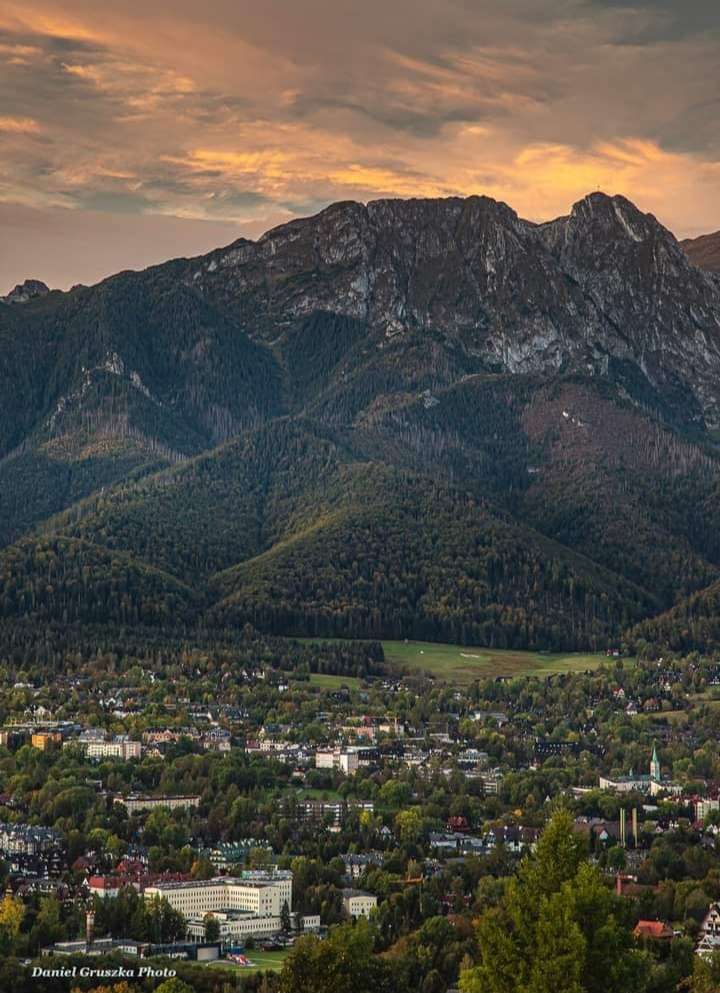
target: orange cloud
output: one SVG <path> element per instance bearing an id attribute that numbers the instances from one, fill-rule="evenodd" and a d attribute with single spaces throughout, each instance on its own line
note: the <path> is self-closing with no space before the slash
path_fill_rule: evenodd
<path id="1" fill-rule="evenodd" d="M 0 116 L 0 131 L 9 133 L 24 134 L 36 133 L 40 131 L 40 125 L 33 118 L 5 116 Z"/>

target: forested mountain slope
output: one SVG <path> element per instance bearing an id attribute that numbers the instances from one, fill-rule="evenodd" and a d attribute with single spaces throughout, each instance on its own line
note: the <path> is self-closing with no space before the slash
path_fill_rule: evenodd
<path id="1" fill-rule="evenodd" d="M 715 442 L 720 422 L 720 278 L 693 265 L 671 233 L 623 198 L 591 193 L 566 218 L 535 226 L 489 198 L 344 203 L 196 260 L 179 260 L 66 293 L 18 291 L 0 303 L 0 606 L 3 617 L 172 625 L 253 625 L 275 633 L 409 636 L 539 647 L 597 647 L 720 580 L 720 463 Z"/>

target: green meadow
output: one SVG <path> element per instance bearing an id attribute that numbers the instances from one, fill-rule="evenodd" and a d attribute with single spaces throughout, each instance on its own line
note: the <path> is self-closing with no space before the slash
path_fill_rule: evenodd
<path id="1" fill-rule="evenodd" d="M 459 684 L 468 684 L 477 679 L 500 676 L 549 675 L 566 672 L 577 672 L 597 668 L 604 663 L 613 665 L 613 660 L 606 657 L 604 653 L 551 653 L 409 641 L 382 641 L 387 661 L 409 669 L 419 669 L 432 674 L 436 678 Z"/>

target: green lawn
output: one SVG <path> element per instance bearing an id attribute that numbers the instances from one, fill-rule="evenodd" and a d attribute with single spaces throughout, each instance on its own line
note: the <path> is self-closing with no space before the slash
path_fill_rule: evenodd
<path id="1" fill-rule="evenodd" d="M 291 949 L 283 949 L 278 951 L 266 952 L 259 950 L 247 950 L 244 954 L 252 963 L 252 967 L 239 966 L 231 962 L 223 960 L 211 963 L 212 966 L 247 974 L 256 971 L 281 971 L 284 960 Z"/>
<path id="2" fill-rule="evenodd" d="M 404 667 L 426 670 L 437 678 L 461 685 L 467 685 L 477 679 L 496 676 L 549 675 L 565 672 L 577 672 L 596 668 L 603 664 L 614 665 L 614 660 L 603 653 L 543 653 L 535 651 L 510 650 L 412 641 L 384 641 L 382 643 L 387 661 Z M 348 677 L 312 675 L 312 680 L 338 680 L 337 686 L 343 682 L 350 686 L 359 682 Z M 307 643 L 311 642 L 340 641 L 344 639 L 302 638 L 297 640 Z M 624 664 L 635 663 L 635 658 L 625 658 Z"/>
<path id="3" fill-rule="evenodd" d="M 336 802 L 342 799 L 341 795 L 336 791 L 329 789 L 324 789 L 308 787 L 293 792 L 298 800 L 325 800 L 329 802 Z"/>
<path id="4" fill-rule="evenodd" d="M 528 651 L 496 649 L 421 642 L 383 641 L 383 647 L 387 660 L 406 667 L 426 670 L 438 678 L 459 684 L 468 684 L 479 678 L 500 676 L 529 675 L 547 675 L 563 672 L 573 672 L 596 668 L 604 663 L 613 664 L 603 653 L 566 653 L 550 654 Z"/>

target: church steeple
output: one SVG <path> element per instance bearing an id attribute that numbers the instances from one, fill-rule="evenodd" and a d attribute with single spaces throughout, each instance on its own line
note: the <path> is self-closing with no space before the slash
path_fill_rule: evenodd
<path id="1" fill-rule="evenodd" d="M 650 779 L 659 782 L 661 779 L 661 769 L 659 759 L 657 753 L 656 746 L 654 743 L 650 766 Z"/>

